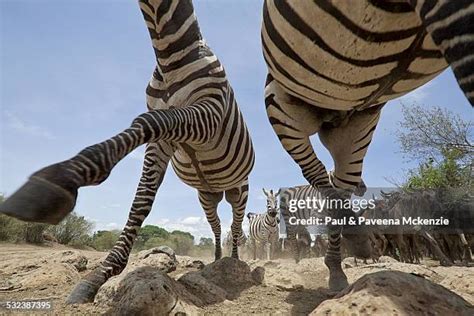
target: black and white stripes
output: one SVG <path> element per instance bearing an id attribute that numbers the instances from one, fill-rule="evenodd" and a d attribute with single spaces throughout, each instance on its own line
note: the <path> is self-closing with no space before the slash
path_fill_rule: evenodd
<path id="1" fill-rule="evenodd" d="M 148 111 L 135 118 L 130 127 L 110 139 L 84 149 L 73 158 L 45 168 L 33 174 L 27 183 L 0 206 L 2 212 L 25 220 L 57 223 L 73 209 L 79 187 L 98 184 L 105 180 L 115 165 L 138 146 L 147 144 L 142 174 L 126 225 L 117 243 L 102 264 L 83 279 L 68 298 L 68 303 L 80 303 L 92 301 L 98 289 L 107 279 L 123 270 L 140 227 L 151 210 L 156 193 L 162 181 L 170 160 L 177 175 L 182 181 L 198 191 L 199 199 L 215 237 L 215 260 L 221 258 L 221 227 L 216 207 L 224 196 L 231 205 L 233 212 L 233 220 L 231 228 L 233 239 L 232 256 L 238 258 L 238 240 L 242 233 L 242 225 L 248 193 L 248 176 L 254 164 L 254 152 L 249 134 L 222 65 L 203 40 L 193 8 L 191 0 L 138 0 L 149 33 L 156 58 L 156 65 L 146 91 Z"/>
<path id="2" fill-rule="evenodd" d="M 304 176 L 309 183 L 329 195 L 338 196 L 330 188 L 345 189 L 345 198 L 352 192 L 363 194 L 365 187 L 361 179 L 363 162 L 377 125 L 382 107 L 386 102 L 409 92 L 429 81 L 451 64 L 459 84 L 469 100 L 474 106 L 473 88 L 474 80 L 474 5 L 471 0 L 450 1 L 446 0 L 377 0 L 343 1 L 319 0 L 309 1 L 287 0 L 265 0 L 263 9 L 262 38 L 263 54 L 268 67 L 268 73 L 265 91 L 265 103 L 269 120 L 283 147 L 300 167 Z M 329 245 L 326 260 L 330 269 L 330 287 L 339 290 L 348 284 L 340 266 L 339 239 L 340 227 L 329 227 Z M 314 151 L 309 137 L 317 133 L 334 160 L 334 171 L 328 172 Z"/>
<path id="3" fill-rule="evenodd" d="M 247 216 L 249 220 L 249 236 L 250 242 L 253 248 L 253 258 L 256 259 L 257 255 L 257 248 L 261 246 L 266 248 L 266 256 L 267 260 L 270 260 L 272 256 L 271 252 L 272 250 L 278 242 L 279 236 L 279 219 L 277 199 L 280 192 L 274 193 L 273 190 L 267 191 L 264 188 L 263 191 L 267 198 L 267 209 L 265 213 L 258 214 L 256 213 L 248 213 Z"/>

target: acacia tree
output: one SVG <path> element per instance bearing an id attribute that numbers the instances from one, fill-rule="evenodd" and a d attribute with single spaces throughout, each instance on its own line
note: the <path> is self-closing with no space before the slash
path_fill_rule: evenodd
<path id="1" fill-rule="evenodd" d="M 471 164 L 474 157 L 473 132 L 473 121 L 465 120 L 458 115 L 452 112 L 437 106 L 428 108 L 424 108 L 418 105 L 402 106 L 403 119 L 399 124 L 399 128 L 397 134 L 401 149 L 405 156 L 411 160 L 425 161 L 431 159 L 438 161 L 442 160 L 445 156 L 446 151 L 456 151 L 456 160 L 463 161 L 464 164 Z"/>
<path id="2" fill-rule="evenodd" d="M 474 184 L 472 180 L 474 160 L 473 129 L 474 125 L 472 121 L 464 119 L 448 110 L 437 107 L 426 109 L 416 105 L 409 106 L 403 105 L 403 119 L 397 132 L 398 139 L 402 151 L 409 160 L 420 162 L 418 167 L 409 171 L 406 183 L 401 186 L 406 189 L 442 189 L 445 202 L 458 200 L 462 197 L 472 194 Z"/>

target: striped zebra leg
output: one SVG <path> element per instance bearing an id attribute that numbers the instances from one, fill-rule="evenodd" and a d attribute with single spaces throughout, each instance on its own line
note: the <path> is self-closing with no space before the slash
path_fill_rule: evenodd
<path id="1" fill-rule="evenodd" d="M 362 111 L 355 111 L 349 118 L 346 123 L 337 127 L 323 128 L 319 131 L 319 137 L 322 143 L 329 151 L 334 161 L 335 168 L 333 173 L 331 173 L 331 181 L 333 186 L 337 188 L 353 191 L 359 186 L 362 180 L 361 177 L 363 165 L 363 161 L 380 117 L 380 112 L 383 105 L 379 105 Z"/>
<path id="2" fill-rule="evenodd" d="M 342 228 L 340 226 L 336 226 L 330 225 L 328 228 L 328 246 L 325 257 L 324 261 L 329 270 L 329 289 L 333 291 L 339 291 L 345 288 L 348 284 L 347 278 L 345 274 L 342 269 L 341 262 L 341 253 L 340 249 L 341 237 L 341 232 Z"/>
<path id="3" fill-rule="evenodd" d="M 204 211 L 206 215 L 207 220 L 210 225 L 214 235 L 215 243 L 215 261 L 219 260 L 222 256 L 221 233 L 221 227 L 220 220 L 218 216 L 217 209 L 219 203 L 223 197 L 223 192 L 211 192 L 199 191 L 198 194 L 199 200 Z"/>
<path id="4" fill-rule="evenodd" d="M 474 29 L 474 2 L 471 0 L 409 0 L 409 1 L 421 19 L 423 24 L 435 43 L 442 52 L 445 58 L 451 67 L 461 88 L 472 106 L 474 106 L 474 35 L 472 30 Z"/>
<path id="5" fill-rule="evenodd" d="M 173 152 L 170 145 L 164 142 L 160 142 L 147 145 L 141 177 L 131 209 L 128 220 L 118 240 L 106 258 L 98 267 L 83 278 L 76 286 L 67 299 L 67 303 L 71 304 L 92 302 L 98 290 L 110 277 L 120 274 L 127 264 L 130 252 L 133 246 L 136 237 L 143 222 L 151 210 L 156 193 L 163 180 L 168 164 Z"/>
<path id="6" fill-rule="evenodd" d="M 0 212 L 24 220 L 57 224 L 74 208 L 79 188 L 85 186 L 99 184 L 105 180 L 115 165 L 128 154 L 140 145 L 161 140 L 192 143 L 204 143 L 213 137 L 218 129 L 222 116 L 220 107 L 208 105 L 216 100 L 206 100 L 191 106 L 180 108 L 154 110 L 139 115 L 128 129 L 105 141 L 86 148 L 74 157 L 70 159 L 47 167 L 35 172 L 23 186 L 4 202 L 0 206 Z"/>
<path id="7" fill-rule="evenodd" d="M 321 162 L 316 155 L 310 141 L 310 136 L 316 134 L 320 129 L 323 123 L 322 119 L 315 110 L 315 107 L 307 104 L 302 101 L 288 95 L 270 75 L 268 75 L 265 91 L 265 100 L 266 108 L 269 120 L 282 145 L 295 162 L 299 165 L 306 180 L 312 185 L 317 188 L 329 185 L 329 180 L 325 166 Z"/>
<path id="8" fill-rule="evenodd" d="M 231 205 L 233 214 L 233 220 L 231 225 L 231 229 L 233 241 L 231 257 L 238 259 L 239 258 L 238 251 L 238 243 L 243 233 L 242 226 L 243 219 L 245 215 L 245 210 L 248 197 L 248 191 L 249 187 L 246 179 L 241 187 L 232 189 L 225 192 L 225 197 L 227 202 Z"/>
<path id="9" fill-rule="evenodd" d="M 355 190 L 362 181 L 361 176 L 363 165 L 363 161 L 375 130 L 380 116 L 380 111 L 383 105 L 379 105 L 365 110 L 353 113 L 347 121 L 347 123 L 340 126 L 326 129 L 322 128 L 319 134 L 322 143 L 329 151 L 334 161 L 335 169 L 331 177 L 332 185 L 337 188 L 347 190 L 348 194 L 340 190 L 334 196 L 335 199 L 349 197 L 351 192 Z M 365 226 L 349 226 L 343 229 L 343 233 L 347 240 L 352 253 L 356 256 L 366 258 L 370 256 L 371 249 L 368 231 Z M 349 214 L 343 210 L 338 210 L 331 215 L 340 218 Z"/>

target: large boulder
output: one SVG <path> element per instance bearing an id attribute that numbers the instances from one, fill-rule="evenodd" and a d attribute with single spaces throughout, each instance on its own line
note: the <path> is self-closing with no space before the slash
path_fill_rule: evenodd
<path id="1" fill-rule="evenodd" d="M 187 290 L 202 300 L 204 304 L 212 304 L 224 301 L 225 299 L 232 300 L 239 296 L 240 292 L 255 285 L 261 284 L 264 277 L 264 268 L 258 267 L 252 271 L 245 262 L 229 257 L 225 257 L 206 266 L 202 270 L 195 272 L 190 272 L 180 277 L 178 281 L 185 286 Z"/>
<path id="2" fill-rule="evenodd" d="M 101 304 L 106 304 L 112 306 L 107 313 L 109 315 L 181 315 L 185 314 L 192 315 L 196 315 L 198 310 L 196 306 L 203 304 L 200 300 L 187 292 L 183 285 L 180 284 L 158 269 L 151 267 L 139 267 L 125 276 L 118 284 L 116 283 L 115 290 L 111 290 L 111 287 L 102 287 L 96 297 L 96 303 Z"/>
<path id="3" fill-rule="evenodd" d="M 165 246 L 161 246 L 139 252 L 129 266 L 129 270 L 134 268 L 146 266 L 150 267 L 154 267 L 166 273 L 168 273 L 176 270 L 178 263 L 175 253 L 170 247 Z"/>
<path id="4" fill-rule="evenodd" d="M 413 315 L 422 314 L 445 315 L 474 315 L 474 307 L 461 297 L 442 286 L 434 283 L 419 276 L 398 271 L 382 271 L 365 275 L 342 291 L 334 299 L 323 301 L 310 315 L 366 315 L 370 314 L 381 315 Z"/>
<path id="5" fill-rule="evenodd" d="M 227 294 L 227 299 L 234 299 L 242 291 L 254 285 L 260 284 L 263 277 L 258 277 L 258 280 L 254 279 L 255 273 L 253 276 L 249 265 L 242 261 L 229 257 L 225 257 L 208 265 L 199 272 L 205 279 L 221 288 L 225 290 Z"/>
<path id="6" fill-rule="evenodd" d="M 180 277 L 178 282 L 171 278 L 161 269 L 155 266 L 143 266 L 135 267 L 133 271 L 110 278 L 99 290 L 95 298 L 96 305 L 109 308 L 109 315 L 159 315 L 170 314 L 175 315 L 180 313 L 191 314 L 197 314 L 200 307 L 221 302 L 238 297 L 240 292 L 263 281 L 264 268 L 258 267 L 252 271 L 246 263 L 232 258 L 224 258 L 206 266 L 201 270 L 189 272 Z M 151 256 L 147 256 L 144 260 Z"/>

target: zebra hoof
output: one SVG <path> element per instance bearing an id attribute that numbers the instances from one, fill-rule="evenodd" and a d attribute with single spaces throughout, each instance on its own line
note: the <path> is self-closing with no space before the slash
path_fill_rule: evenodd
<path id="1" fill-rule="evenodd" d="M 80 304 L 89 303 L 93 302 L 94 298 L 97 293 L 99 289 L 100 288 L 86 281 L 81 281 L 74 289 L 68 297 L 66 301 L 66 304 Z"/>
<path id="2" fill-rule="evenodd" d="M 77 189 L 73 194 L 56 184 L 37 176 L 32 176 L 27 182 L 4 202 L 0 206 L 0 213 L 14 217 L 24 221 L 33 222 L 41 222 L 51 224 L 58 224 L 67 214 L 71 212 L 75 205 L 77 194 Z"/>

